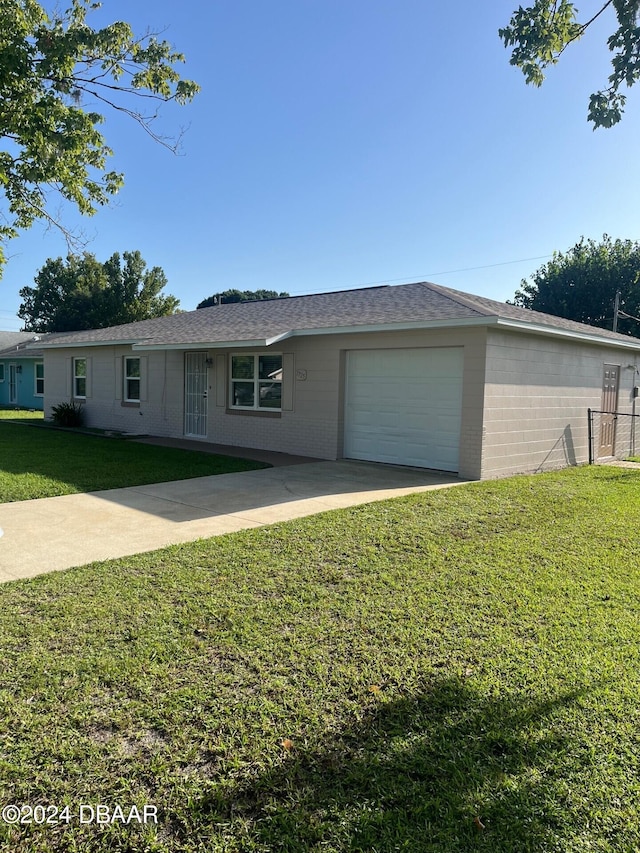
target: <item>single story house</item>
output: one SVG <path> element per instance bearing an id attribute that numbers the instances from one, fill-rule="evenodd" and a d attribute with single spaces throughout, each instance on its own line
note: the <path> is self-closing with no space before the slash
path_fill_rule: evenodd
<path id="1" fill-rule="evenodd" d="M 41 339 L 32 332 L 0 332 L 0 406 L 42 410 L 44 403 L 44 355 L 41 349 L 27 348 Z"/>
<path id="2" fill-rule="evenodd" d="M 587 408 L 634 412 L 640 340 L 429 283 L 413 283 L 216 306 L 162 318 L 96 330 L 50 335 L 38 345 L 46 355 L 45 415 L 60 401 L 81 401 L 90 426 L 161 436 L 183 437 L 227 445 L 265 449 L 325 459 L 347 458 L 437 469 L 475 480 L 554 468 L 588 461 Z M 615 454 L 613 439 L 604 454 Z"/>

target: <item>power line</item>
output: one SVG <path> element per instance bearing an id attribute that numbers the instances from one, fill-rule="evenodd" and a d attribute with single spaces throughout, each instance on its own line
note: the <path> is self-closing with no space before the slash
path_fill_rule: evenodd
<path id="1" fill-rule="evenodd" d="M 464 272 L 497 267 L 501 266 L 551 258 L 553 255 L 545 255 L 510 261 L 496 263 L 485 265 L 434 272 L 423 274 L 419 274 L 412 276 L 405 276 L 401 278 L 391 279 L 386 279 L 382 281 L 370 282 L 357 286 L 364 286 L 380 284 L 387 282 L 392 282 L 403 281 L 409 278 L 413 279 L 426 278 L 434 276 Z"/>
<path id="2" fill-rule="evenodd" d="M 404 276 L 400 278 L 391 278 L 352 285 L 351 288 L 362 288 L 398 282 L 425 280 L 432 277 L 491 268 L 551 258 L 554 256 L 548 254 L 543 256 L 539 256 L 484 265 L 464 268 Z M 297 295 L 308 293 L 315 293 L 315 290 L 299 290 Z"/>
<path id="3" fill-rule="evenodd" d="M 520 263 L 550 258 L 554 255 L 546 255 L 544 256 L 540 256 L 491 264 L 453 270 L 434 272 L 426 275 L 430 276 L 449 274 L 490 268 L 507 265 Z"/>

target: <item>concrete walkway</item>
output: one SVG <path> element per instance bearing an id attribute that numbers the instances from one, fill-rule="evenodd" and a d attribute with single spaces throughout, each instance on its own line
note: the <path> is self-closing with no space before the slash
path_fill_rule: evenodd
<path id="1" fill-rule="evenodd" d="M 406 494 L 461 484 L 462 480 L 446 474 L 360 462 L 317 462 L 97 492 L 41 499 L 0 505 L 0 526 L 4 534 L 0 539 L 0 583 L 106 559 L 124 557 L 170 545 L 261 526 L 337 508 L 342 508 Z"/>

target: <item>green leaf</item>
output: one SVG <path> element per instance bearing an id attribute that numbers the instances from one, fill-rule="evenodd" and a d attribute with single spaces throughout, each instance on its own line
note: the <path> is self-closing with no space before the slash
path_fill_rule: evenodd
<path id="1" fill-rule="evenodd" d="M 34 0 L 0 0 L 0 136 L 6 147 L 0 151 L 0 188 L 5 194 L 8 224 L 0 230 L 0 240 L 5 241 L 40 218 L 64 227 L 47 208 L 47 198 L 52 188 L 86 215 L 91 215 L 122 187 L 123 175 L 105 169 L 112 152 L 98 128 L 105 120 L 102 112 L 84 110 L 84 101 L 100 102 L 105 111 L 124 111 L 156 140 L 170 148 L 175 146 L 154 134 L 150 119 L 136 107 L 139 97 L 188 104 L 198 92 L 198 84 L 181 78 L 174 66 L 184 61 L 182 54 L 175 52 L 167 42 L 160 42 L 151 35 L 138 39 L 128 23 L 118 21 L 100 29 L 92 29 L 86 22 L 87 15 L 101 4 L 86 0 L 74 0 L 68 11 L 49 14 Z"/>
<path id="2" fill-rule="evenodd" d="M 578 9 L 568 0 L 537 0 L 531 7 L 520 7 L 513 15 L 508 26 L 497 31 L 506 48 L 513 48 L 509 62 L 522 70 L 527 84 L 540 86 L 544 80 L 544 70 L 550 65 L 555 65 L 568 45 L 580 39 L 587 29 L 610 7 L 615 11 L 619 26 L 607 40 L 607 47 L 614 55 L 611 60 L 613 71 L 608 80 L 609 87 L 589 96 L 588 119 L 595 127 L 611 128 L 621 120 L 626 97 L 618 91 L 623 83 L 630 87 L 640 79 L 640 28 L 637 23 L 640 12 L 640 0 L 608 0 L 584 23 L 579 23 L 576 17 Z"/>

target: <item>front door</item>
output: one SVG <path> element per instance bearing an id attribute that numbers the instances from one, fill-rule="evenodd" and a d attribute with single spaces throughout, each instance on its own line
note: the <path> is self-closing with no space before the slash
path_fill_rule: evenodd
<path id="1" fill-rule="evenodd" d="M 205 438 L 207 434 L 207 397 L 208 393 L 207 356 L 206 352 L 186 352 L 185 357 L 185 435 L 198 438 Z"/>
<path id="2" fill-rule="evenodd" d="M 17 404 L 17 368 L 16 364 L 9 364 L 9 404 Z"/>
<path id="3" fill-rule="evenodd" d="M 600 443 L 598 457 L 613 456 L 615 451 L 616 416 L 618 397 L 620 366 L 604 364 L 604 368 L 601 409 L 602 410 L 600 428 Z"/>

